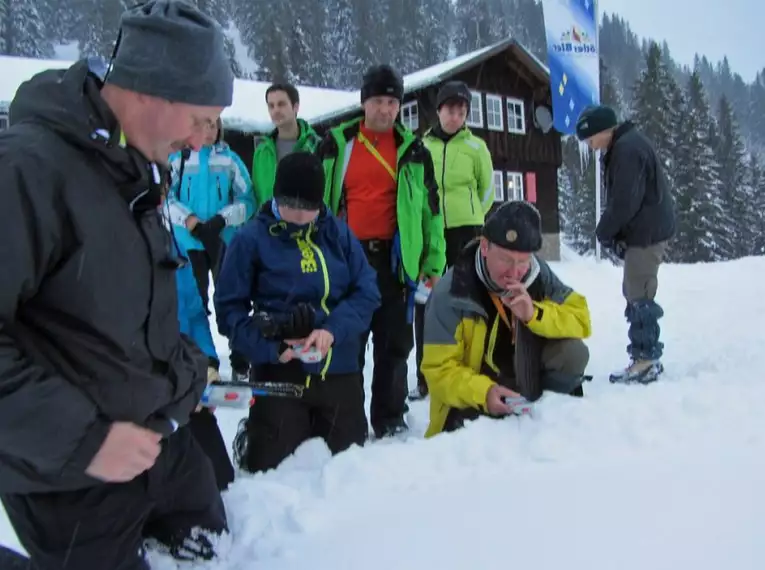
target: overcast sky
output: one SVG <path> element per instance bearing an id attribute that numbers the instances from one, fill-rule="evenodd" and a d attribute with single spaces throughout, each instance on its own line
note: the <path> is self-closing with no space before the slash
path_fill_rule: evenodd
<path id="1" fill-rule="evenodd" d="M 692 66 L 694 53 L 706 55 L 711 61 L 716 62 L 726 54 L 733 71 L 740 74 L 747 83 L 752 82 L 757 71 L 765 68 L 765 0 L 598 0 L 601 14 L 615 12 L 627 20 L 632 30 L 640 37 L 652 38 L 658 41 L 666 39 L 675 60 Z"/>

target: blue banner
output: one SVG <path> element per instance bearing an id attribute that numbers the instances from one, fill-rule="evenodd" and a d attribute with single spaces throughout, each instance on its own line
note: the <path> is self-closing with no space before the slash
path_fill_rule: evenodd
<path id="1" fill-rule="evenodd" d="M 543 10 L 551 84 L 554 128 L 563 134 L 574 134 L 577 117 L 586 106 L 599 103 L 599 67 L 597 17 L 597 6 L 595 0 L 543 0 Z"/>

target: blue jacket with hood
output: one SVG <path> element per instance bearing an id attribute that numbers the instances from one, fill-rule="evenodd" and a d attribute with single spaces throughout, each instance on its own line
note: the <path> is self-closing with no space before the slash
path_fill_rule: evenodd
<path id="1" fill-rule="evenodd" d="M 306 374 L 327 375 L 359 372 L 359 356 L 361 337 L 370 327 L 372 316 L 381 301 L 375 272 L 368 262 L 361 245 L 345 223 L 323 208 L 316 220 L 305 226 L 290 224 L 279 219 L 277 210 L 272 201 L 263 207 L 258 215 L 235 235 L 229 246 L 219 275 L 214 298 L 219 332 L 230 339 L 232 347 L 246 356 L 254 366 L 278 364 L 279 341 L 264 339 L 250 316 L 252 308 L 285 315 L 298 302 L 310 303 L 316 311 L 316 329 L 325 329 L 334 335 L 334 344 L 324 360 L 315 364 L 301 363 Z"/>
<path id="2" fill-rule="evenodd" d="M 183 166 L 183 180 L 179 179 L 182 159 L 180 151 L 169 157 L 172 178 L 168 199 L 169 216 L 179 243 L 187 250 L 204 250 L 202 243 L 191 235 L 185 224 L 186 220 L 190 215 L 194 215 L 204 222 L 219 213 L 225 220 L 226 225 L 221 234 L 224 243 L 228 244 L 236 231 L 252 216 L 255 210 L 255 202 L 249 172 L 239 156 L 224 142 L 220 141 L 210 146 L 205 146 L 198 152 L 192 151 Z"/>

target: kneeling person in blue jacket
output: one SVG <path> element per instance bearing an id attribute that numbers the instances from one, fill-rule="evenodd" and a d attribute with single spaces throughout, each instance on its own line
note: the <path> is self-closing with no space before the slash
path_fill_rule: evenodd
<path id="1" fill-rule="evenodd" d="M 302 398 L 257 397 L 235 450 L 241 468 L 253 473 L 276 467 L 304 441 L 321 436 L 334 454 L 366 441 L 368 426 L 364 408 L 363 375 L 358 357 L 362 335 L 367 331 L 380 300 L 375 273 L 367 261 L 364 251 L 345 223 L 332 215 L 323 204 L 324 174 L 318 157 L 304 152 L 287 155 L 277 166 L 273 200 L 264 205 L 257 216 L 234 236 L 224 260 L 214 298 L 219 331 L 230 339 L 232 347 L 247 357 L 252 365 L 252 375 L 260 382 L 288 382 L 305 385 Z M 319 350 L 318 362 L 306 362 L 298 355 L 311 349 Z"/>

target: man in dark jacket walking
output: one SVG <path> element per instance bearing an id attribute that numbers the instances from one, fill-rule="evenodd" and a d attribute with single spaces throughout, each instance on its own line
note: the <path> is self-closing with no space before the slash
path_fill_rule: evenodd
<path id="1" fill-rule="evenodd" d="M 663 352 L 658 321 L 663 315 L 663 309 L 655 300 L 658 282 L 658 272 L 668 241 L 675 233 L 675 207 L 664 168 L 652 143 L 628 121 L 618 124 L 615 112 L 608 106 L 594 106 L 584 110 L 577 121 L 576 131 L 579 140 L 585 140 L 593 150 L 604 150 L 604 181 L 607 194 L 606 206 L 596 229 L 596 236 L 603 247 L 611 250 L 624 261 L 623 293 L 627 301 L 625 316 L 629 324 L 629 344 L 627 349 L 632 361 L 629 366 L 611 375 L 611 383 L 648 383 L 656 380 L 664 370 L 660 360 Z"/>
<path id="2" fill-rule="evenodd" d="M 9 519 L 35 570 L 136 570 L 149 568 L 142 554 L 144 538 L 154 538 L 176 558 L 211 559 L 214 555 L 210 536 L 226 530 L 226 518 L 211 465 L 185 426 L 207 383 L 207 358 L 179 331 L 175 276 L 179 261 L 158 209 L 167 180 L 166 157 L 186 146 L 198 149 L 208 128 L 232 100 L 233 79 L 224 48 L 224 36 L 216 23 L 186 3 L 153 0 L 123 15 L 122 39 L 105 82 L 82 60 L 68 69 L 44 71 L 22 85 L 10 107 L 11 128 L 0 136 L 0 179 L 4 180 L 0 204 L 0 341 L 0 495 Z M 188 53 L 206 53 L 205 58 L 189 58 Z"/>

